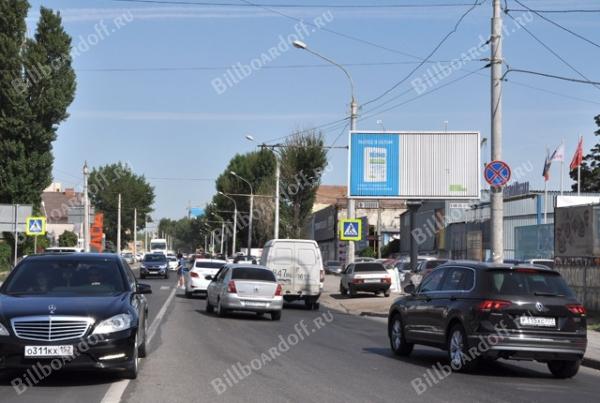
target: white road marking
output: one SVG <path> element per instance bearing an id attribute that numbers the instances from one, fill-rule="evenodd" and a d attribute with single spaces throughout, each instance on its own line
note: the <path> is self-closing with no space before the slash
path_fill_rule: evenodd
<path id="1" fill-rule="evenodd" d="M 167 290 L 171 288 L 170 286 L 162 286 L 161 285 L 160 290 Z"/>
<path id="2" fill-rule="evenodd" d="M 125 391 L 131 380 L 124 379 L 111 385 L 101 401 L 101 403 L 118 403 L 120 402 Z M 169 296 L 161 308 L 150 327 L 149 330 L 147 343 L 149 344 L 154 336 L 165 314 L 168 307 L 172 301 L 178 289 L 174 288 L 173 289 Z"/>

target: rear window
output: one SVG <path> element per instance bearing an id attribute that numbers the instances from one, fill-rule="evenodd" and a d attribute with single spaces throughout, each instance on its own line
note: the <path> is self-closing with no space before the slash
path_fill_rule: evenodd
<path id="1" fill-rule="evenodd" d="M 355 267 L 354 272 L 385 272 L 386 270 L 384 266 L 382 264 L 378 263 L 359 263 L 361 264 L 356 264 Z"/>
<path id="2" fill-rule="evenodd" d="M 217 269 L 219 269 L 223 267 L 224 265 L 224 263 L 216 262 L 196 262 L 195 264 L 195 268 Z"/>
<path id="3" fill-rule="evenodd" d="M 232 280 L 251 280 L 271 282 L 275 282 L 276 280 L 275 274 L 271 271 L 266 269 L 250 268 L 237 268 L 233 270 L 232 275 Z"/>
<path id="4" fill-rule="evenodd" d="M 520 295 L 526 296 L 541 295 L 553 295 L 571 297 L 575 296 L 564 280 L 558 273 L 523 269 L 525 270 L 495 270 L 487 273 L 489 291 L 495 294 Z"/>

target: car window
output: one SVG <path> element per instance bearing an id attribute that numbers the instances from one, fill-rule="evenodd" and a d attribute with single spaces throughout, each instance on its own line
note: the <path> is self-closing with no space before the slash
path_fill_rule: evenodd
<path id="1" fill-rule="evenodd" d="M 165 255 L 161 254 L 153 254 L 151 255 L 147 255 L 144 257 L 144 261 L 147 262 L 166 262 L 167 260 Z"/>
<path id="2" fill-rule="evenodd" d="M 516 269 L 514 270 L 494 270 L 487 273 L 488 290 L 494 294 L 521 295 L 531 296 L 538 294 L 542 294 L 563 295 L 569 297 L 573 297 L 573 293 L 564 280 L 557 272 L 544 271 L 532 269 Z"/>
<path id="3" fill-rule="evenodd" d="M 276 278 L 273 272 L 269 270 L 256 268 L 247 268 L 236 268 L 232 270 L 232 280 L 251 280 L 271 282 L 275 282 Z"/>
<path id="4" fill-rule="evenodd" d="M 439 270 L 435 270 L 423 280 L 421 284 L 419 289 L 419 293 L 425 293 L 435 291 L 439 289 L 445 270 L 441 269 Z"/>
<path id="5" fill-rule="evenodd" d="M 467 291 L 472 289 L 474 284 L 474 274 L 473 270 L 467 268 L 455 267 L 451 267 L 444 270 L 447 274 L 440 289 L 442 291 Z"/>
<path id="6" fill-rule="evenodd" d="M 359 263 L 355 265 L 355 271 L 356 273 L 363 272 L 381 272 L 386 271 L 385 267 L 380 263 Z"/>
<path id="7" fill-rule="evenodd" d="M 226 264 L 222 262 L 210 262 L 196 261 L 195 264 L 195 268 L 215 269 L 220 269 Z"/>
<path id="8" fill-rule="evenodd" d="M 127 278 L 127 283 L 128 281 L 131 290 L 134 291 L 136 290 L 136 281 L 135 276 L 132 271 L 130 266 L 129 265 L 126 261 L 122 261 L 125 270 L 125 274 Z"/>
<path id="9" fill-rule="evenodd" d="M 227 273 L 228 269 L 225 267 L 224 267 L 217 273 L 216 278 L 215 276 L 217 282 L 223 281 Z"/>

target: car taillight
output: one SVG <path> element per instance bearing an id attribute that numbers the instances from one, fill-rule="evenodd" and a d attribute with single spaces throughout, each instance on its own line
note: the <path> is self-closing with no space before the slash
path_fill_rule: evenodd
<path id="1" fill-rule="evenodd" d="M 230 280 L 228 284 L 228 285 L 227 289 L 228 293 L 237 293 L 237 291 L 235 283 L 233 280 Z"/>
<path id="2" fill-rule="evenodd" d="M 324 270 L 320 270 L 320 282 L 324 282 L 325 277 Z"/>
<path id="3" fill-rule="evenodd" d="M 579 304 L 574 304 L 570 305 L 567 305 L 568 310 L 574 314 L 579 315 L 586 315 L 587 311 L 586 311 L 585 307 Z"/>
<path id="4" fill-rule="evenodd" d="M 190 277 L 198 278 L 200 277 L 198 273 L 192 271 L 191 273 L 190 271 Z"/>
<path id="5" fill-rule="evenodd" d="M 482 311 L 494 311 L 503 309 L 511 305 L 511 302 L 502 300 L 485 300 L 479 305 L 479 309 Z"/>
<path id="6" fill-rule="evenodd" d="M 355 284 L 363 284 L 364 282 L 364 280 L 362 279 L 356 279 L 356 278 L 352 280 L 352 283 Z"/>
<path id="7" fill-rule="evenodd" d="M 381 281 L 383 283 L 391 284 L 391 281 L 392 283 L 391 277 L 384 277 L 386 278 L 382 278 Z"/>
<path id="8" fill-rule="evenodd" d="M 281 296 L 282 294 L 282 288 L 280 284 L 277 284 L 277 287 L 275 292 L 275 296 Z"/>

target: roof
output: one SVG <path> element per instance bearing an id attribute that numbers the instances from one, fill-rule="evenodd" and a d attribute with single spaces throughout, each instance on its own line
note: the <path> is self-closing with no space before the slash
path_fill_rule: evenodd
<path id="1" fill-rule="evenodd" d="M 317 190 L 316 195 L 315 204 L 332 205 L 336 204 L 338 199 L 347 197 L 347 186 L 327 185 L 320 185 Z"/>
<path id="2" fill-rule="evenodd" d="M 76 192 L 72 189 L 67 189 L 63 192 L 42 192 L 42 199 L 45 206 L 48 222 L 48 224 L 68 224 L 68 217 L 69 209 L 73 207 L 80 207 L 83 205 L 82 198 L 82 193 Z"/>
<path id="3" fill-rule="evenodd" d="M 481 262 L 466 260 L 449 260 L 446 264 L 438 266 L 437 268 L 445 267 L 447 265 L 459 265 L 471 268 L 484 270 L 491 269 L 525 269 L 529 268 L 541 271 L 555 272 L 555 271 L 547 267 L 537 265 L 527 264 L 514 265 L 501 263 L 485 262 Z"/>
<path id="4" fill-rule="evenodd" d="M 119 255 L 112 253 L 79 253 L 45 253 L 33 255 L 30 255 L 25 259 L 30 260 L 51 260 L 55 258 L 59 257 L 63 260 L 74 260 L 97 259 L 118 260 L 120 259 Z"/>

